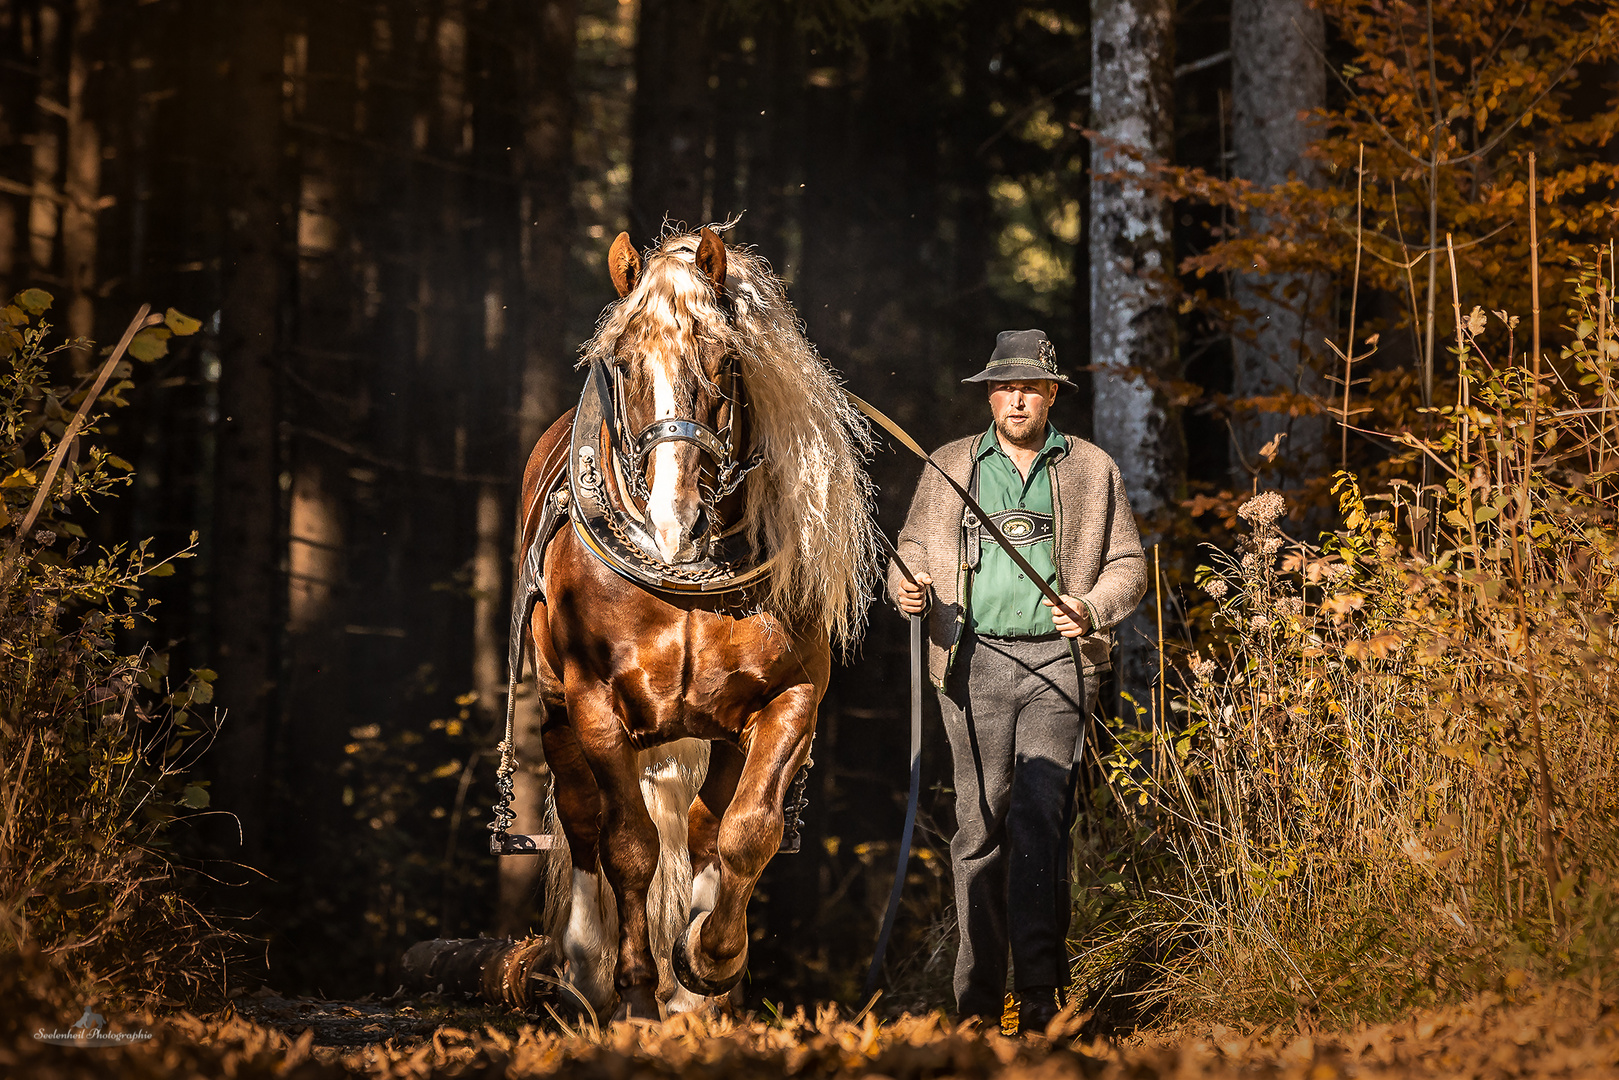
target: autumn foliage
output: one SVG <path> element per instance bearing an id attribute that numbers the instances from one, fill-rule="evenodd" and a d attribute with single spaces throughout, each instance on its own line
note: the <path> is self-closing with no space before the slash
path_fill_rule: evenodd
<path id="1" fill-rule="evenodd" d="M 32 288 L 0 311 L 0 457 L 4 462 L 0 515 L 10 534 L 0 552 L 0 967 L 36 965 L 87 1000 L 157 1003 L 195 999 L 219 980 L 219 937 L 179 885 L 179 868 L 171 858 L 172 823 L 209 805 L 209 790 L 186 775 L 214 731 L 199 707 L 210 701 L 212 672 L 170 673 L 167 654 L 144 647 L 124 652 L 118 638 L 150 621 L 152 604 L 141 595 L 145 580 L 168 575 L 187 551 L 159 558 L 146 543 L 99 547 L 85 530 L 95 510 L 128 481 L 129 465 L 97 444 L 97 421 L 122 402 L 131 363 L 115 355 L 96 365 L 107 377 L 74 376 L 71 346 L 52 345 L 44 318 L 53 298 Z M 130 356 L 149 361 L 162 354 L 171 333 L 195 331 L 197 323 L 171 311 L 166 324 L 131 329 Z"/>

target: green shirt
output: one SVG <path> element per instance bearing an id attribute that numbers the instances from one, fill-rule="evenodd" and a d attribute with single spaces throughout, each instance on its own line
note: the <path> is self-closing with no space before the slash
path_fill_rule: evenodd
<path id="1" fill-rule="evenodd" d="M 1066 438 L 1048 423 L 1045 445 L 1037 454 L 1026 479 L 1002 449 L 993 424 L 979 442 L 976 454 L 978 477 L 977 499 L 984 510 L 995 518 L 1007 537 L 1019 546 L 1019 553 L 1054 589 L 1058 585 L 1051 531 L 1053 504 L 1048 464 L 1069 453 Z M 1043 595 L 985 530 L 980 532 L 980 563 L 971 585 L 969 618 L 973 632 L 999 637 L 1031 637 L 1055 633 L 1050 610 L 1042 604 Z"/>

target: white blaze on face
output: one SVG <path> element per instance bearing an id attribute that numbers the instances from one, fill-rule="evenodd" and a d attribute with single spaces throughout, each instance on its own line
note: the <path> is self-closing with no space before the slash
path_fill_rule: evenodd
<path id="1" fill-rule="evenodd" d="M 679 460 L 682 442 L 672 440 L 656 445 L 646 465 L 654 476 L 646 509 L 660 550 L 666 562 L 674 563 L 696 518 L 697 501 L 690 493 L 684 495 L 678 490 L 681 478 Z M 654 385 L 654 422 L 676 417 L 676 404 L 673 386 L 668 371 L 659 363 L 649 363 Z"/>

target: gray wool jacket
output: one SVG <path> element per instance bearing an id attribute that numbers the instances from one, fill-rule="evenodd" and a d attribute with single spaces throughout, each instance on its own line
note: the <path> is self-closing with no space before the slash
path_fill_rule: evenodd
<path id="1" fill-rule="evenodd" d="M 1129 616 L 1147 591 L 1146 565 L 1140 537 L 1117 466 L 1108 454 L 1088 441 L 1068 435 L 1069 453 L 1053 463 L 1051 478 L 1058 591 L 1076 597 L 1088 606 L 1097 625 L 1079 641 L 1082 666 L 1087 673 L 1109 668 L 1114 626 Z M 931 467 L 925 465 L 895 549 L 914 575 L 925 573 L 932 577 L 934 598 L 926 616 L 930 676 L 935 686 L 943 687 L 965 627 L 968 581 L 963 523 L 966 508 L 961 498 Z M 969 487 L 973 451 L 982 436 L 977 434 L 946 444 L 933 455 L 936 462 L 963 487 Z M 892 563 L 887 576 L 888 595 L 894 599 L 904 578 Z M 983 544 L 995 542 L 985 533 Z"/>

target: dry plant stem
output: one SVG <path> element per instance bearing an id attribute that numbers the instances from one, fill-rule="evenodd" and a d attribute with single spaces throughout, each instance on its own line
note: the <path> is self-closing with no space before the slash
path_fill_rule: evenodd
<path id="1" fill-rule="evenodd" d="M 1352 280 L 1352 295 L 1345 362 L 1342 417 L 1341 468 L 1347 469 L 1347 452 L 1351 382 L 1355 345 L 1355 329 L 1363 244 L 1363 191 L 1364 169 L 1364 142 L 1359 146 L 1359 161 L 1357 167 L 1357 212 L 1355 268 Z"/>
<path id="2" fill-rule="evenodd" d="M 1447 232 L 1447 246 L 1457 338 L 1458 391 L 1458 411 L 1460 419 L 1460 432 L 1457 444 L 1457 459 L 1456 472 L 1461 484 L 1461 497 L 1465 516 L 1467 520 L 1475 570 L 1483 572 L 1483 557 L 1478 540 L 1471 478 L 1468 467 L 1470 387 L 1466 363 L 1467 341 L 1462 319 L 1452 237 Z M 1479 582 L 1476 587 L 1482 600 L 1483 583 Z M 1458 583 L 1458 601 L 1464 595 Z"/>
<path id="3" fill-rule="evenodd" d="M 1608 415 L 1612 402 L 1612 384 L 1610 368 L 1607 362 L 1606 343 L 1608 296 L 1608 281 L 1600 272 L 1600 252 L 1598 262 L 1599 269 L 1597 289 L 1598 305 L 1598 316 L 1596 362 L 1595 366 L 1603 384 L 1603 402 L 1599 419 L 1597 457 L 1597 468 L 1601 468 L 1609 456 L 1608 447 Z"/>
<path id="4" fill-rule="evenodd" d="M 91 409 L 136 333 L 146 325 L 150 306 L 143 303 L 101 370 L 59 443 L 29 511 L 15 533 L 7 558 L 8 562 L 14 560 L 23 541 L 28 535 L 49 496 L 56 475 L 67 452 L 85 423 Z"/>
<path id="5" fill-rule="evenodd" d="M 1466 484 L 1469 479 L 1467 475 L 1469 433 L 1470 383 L 1466 366 L 1467 340 L 1462 320 L 1457 273 L 1455 264 L 1453 238 L 1448 232 L 1446 239 L 1449 262 L 1449 270 L 1453 294 L 1453 305 L 1457 336 L 1458 394 L 1458 407 L 1460 422 L 1460 433 L 1457 444 L 1457 467 L 1459 475 Z M 1468 486 L 1469 510 L 1471 510 L 1471 488 Z"/>
<path id="6" fill-rule="evenodd" d="M 1439 168 L 1440 158 L 1439 135 L 1442 125 L 1436 64 L 1432 4 L 1430 0 L 1427 6 L 1427 43 L 1431 92 L 1434 114 L 1433 124 L 1429 134 L 1430 149 L 1429 172 L 1429 235 L 1428 246 L 1429 258 L 1426 306 L 1425 348 L 1423 354 L 1423 383 L 1425 400 L 1431 404 L 1435 346 L 1435 309 L 1437 286 L 1437 266 L 1433 256 L 1437 249 L 1439 202 Z"/>
<path id="7" fill-rule="evenodd" d="M 1165 681 L 1164 634 L 1163 622 L 1162 581 L 1159 566 L 1159 544 L 1153 545 L 1155 602 L 1156 606 L 1158 659 L 1158 688 L 1156 710 L 1159 727 L 1167 737 L 1166 709 L 1167 699 L 1167 690 Z"/>
<path id="8" fill-rule="evenodd" d="M 1515 573 L 1520 563 L 1528 571 L 1531 552 L 1526 546 L 1530 533 L 1531 483 L 1540 387 L 1540 325 L 1539 250 L 1535 155 L 1530 153 L 1528 159 L 1528 191 L 1531 263 L 1532 335 L 1532 366 L 1528 424 L 1519 511 L 1514 520 L 1515 548 L 1524 547 L 1522 557 L 1514 559 Z M 1537 677 L 1523 578 L 1520 571 L 1516 590 L 1525 648 L 1525 661 L 1532 731 L 1539 774 L 1538 809 L 1539 843 L 1548 891 L 1548 905 L 1554 925 L 1557 920 L 1555 889 L 1561 878 L 1551 821 L 1550 775 L 1542 728 Z"/>

